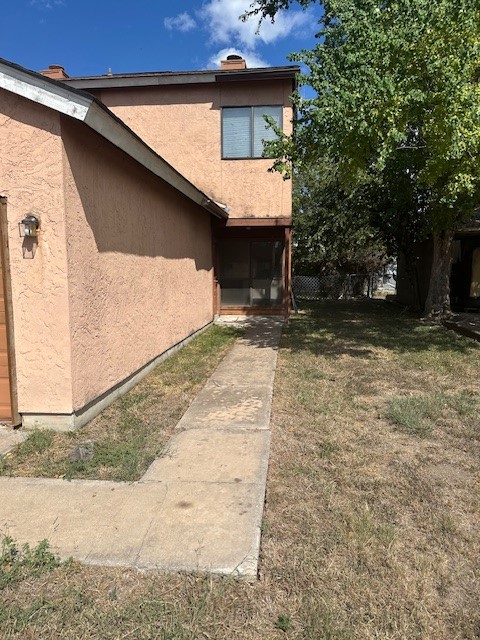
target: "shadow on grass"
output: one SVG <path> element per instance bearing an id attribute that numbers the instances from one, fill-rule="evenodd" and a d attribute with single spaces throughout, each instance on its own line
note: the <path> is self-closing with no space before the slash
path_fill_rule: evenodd
<path id="1" fill-rule="evenodd" d="M 284 320 L 283 316 L 264 317 L 260 316 L 254 316 L 240 321 L 239 325 L 244 333 L 241 338 L 240 342 L 246 345 L 257 349 L 278 348 L 279 337 L 284 326 Z"/>
<path id="2" fill-rule="evenodd" d="M 479 348 L 476 343 L 440 326 L 425 324 L 421 322 L 418 315 L 404 311 L 381 300 L 340 301 L 319 301 L 304 303 L 300 308 L 300 315 L 293 318 L 284 334 L 286 341 L 283 345 L 293 351 L 305 350 L 315 354 L 333 357 L 343 355 L 365 358 L 373 356 L 373 349 L 385 348 L 398 353 L 448 350 L 463 355 Z"/>

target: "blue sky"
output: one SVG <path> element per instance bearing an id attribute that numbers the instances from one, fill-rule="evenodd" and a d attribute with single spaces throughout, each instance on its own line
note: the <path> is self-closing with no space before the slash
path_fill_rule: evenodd
<path id="1" fill-rule="evenodd" d="M 37 71 L 53 63 L 62 64 L 71 76 L 105 74 L 110 67 L 114 73 L 146 71 L 170 71 L 215 68 L 221 58 L 231 53 L 243 53 L 249 67 L 291 64 L 287 60 L 288 53 L 313 46 L 320 6 L 306 10 L 292 9 L 278 16 L 274 25 L 264 22 L 259 35 L 255 35 L 257 20 L 242 23 L 238 18 L 253 0 L 177 0 L 173 3 L 162 0 L 29 0 L 0 0 L 2 11 L 2 35 L 0 41 L 0 56 Z"/>

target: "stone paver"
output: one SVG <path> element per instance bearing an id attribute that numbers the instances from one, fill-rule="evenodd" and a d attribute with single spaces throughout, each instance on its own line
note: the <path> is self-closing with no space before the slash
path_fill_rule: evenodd
<path id="1" fill-rule="evenodd" d="M 170 441 L 166 455 L 153 463 L 139 482 L 129 483 L 54 480 L 34 478 L 0 478 L 0 533 L 11 535 L 16 540 L 33 544 L 47 538 L 53 550 L 62 557 L 72 557 L 81 562 L 93 565 L 135 567 L 141 569 L 196 571 L 230 574 L 251 578 L 256 577 L 270 442 L 269 421 L 274 376 L 281 322 L 255 320 L 219 366 L 178 424 L 179 431 Z"/>

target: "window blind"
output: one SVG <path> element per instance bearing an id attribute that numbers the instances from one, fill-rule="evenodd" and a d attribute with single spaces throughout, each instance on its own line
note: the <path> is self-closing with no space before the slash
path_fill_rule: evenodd
<path id="1" fill-rule="evenodd" d="M 222 141 L 223 157 L 230 158 L 243 158 L 251 156 L 251 139 L 252 135 L 251 128 L 251 107 L 224 108 L 222 114 L 223 118 Z"/>
<path id="2" fill-rule="evenodd" d="M 253 157 L 262 157 L 264 146 L 263 141 L 275 140 L 277 137 L 273 129 L 268 126 L 264 119 L 263 115 L 271 116 L 274 120 L 277 126 L 281 127 L 282 106 L 257 106 L 253 108 Z"/>

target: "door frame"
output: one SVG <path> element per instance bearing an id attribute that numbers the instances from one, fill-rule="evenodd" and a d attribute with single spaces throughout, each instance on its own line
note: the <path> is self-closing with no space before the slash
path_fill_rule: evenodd
<path id="1" fill-rule="evenodd" d="M 22 420 L 18 410 L 18 399 L 16 367 L 13 312 L 10 261 L 8 235 L 7 198 L 0 195 L 0 249 L 4 291 L 5 315 L 7 342 L 7 350 L 10 390 L 11 412 L 12 416 L 10 424 L 13 426 L 21 426 Z"/>

